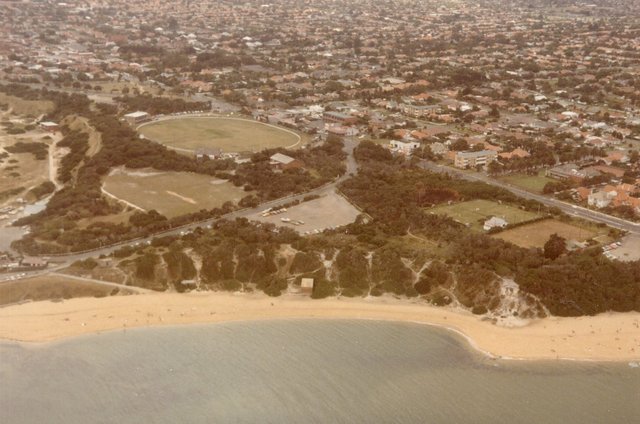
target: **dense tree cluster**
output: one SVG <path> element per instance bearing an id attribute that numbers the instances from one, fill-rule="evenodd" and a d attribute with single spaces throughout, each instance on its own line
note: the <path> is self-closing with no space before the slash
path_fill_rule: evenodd
<path id="1" fill-rule="evenodd" d="M 49 194 L 54 192 L 55 188 L 55 184 L 50 181 L 46 181 L 32 188 L 29 192 L 32 195 L 37 199 L 42 198 Z"/>
<path id="2" fill-rule="evenodd" d="M 180 245 L 171 246 L 170 250 L 162 256 L 167 266 L 167 271 L 170 281 L 174 284 L 180 285 L 184 280 L 189 280 L 195 278 L 196 274 L 196 270 L 192 259 L 184 252 L 180 249 Z"/>
<path id="3" fill-rule="evenodd" d="M 598 250 L 594 249 L 560 258 L 551 264 L 524 270 L 515 277 L 521 289 L 538 297 L 554 315 L 567 316 L 592 315 L 608 311 L 640 311 L 640 261 L 627 263 L 612 261 L 602 256 Z"/>
<path id="4" fill-rule="evenodd" d="M 276 233 L 274 225 L 255 226 L 244 219 L 233 221 L 221 221 L 216 224 L 214 233 L 202 232 L 195 236 L 191 243 L 194 250 L 203 257 L 201 276 L 202 282 L 208 287 L 226 290 L 236 290 L 247 284 L 253 285 L 271 295 L 278 295 L 287 286 L 286 281 L 277 274 L 276 251 L 281 243 L 289 243 L 300 237 L 291 230 L 286 228 Z"/>
<path id="5" fill-rule="evenodd" d="M 49 146 L 44 143 L 36 142 L 27 143 L 18 141 L 14 144 L 10 146 L 6 146 L 5 150 L 10 153 L 31 153 L 38 160 L 43 160 L 47 158 Z"/>
<path id="6" fill-rule="evenodd" d="M 211 105 L 207 102 L 189 102 L 179 98 L 174 98 L 154 96 L 147 94 L 142 95 L 118 97 L 114 99 L 124 106 L 124 108 L 127 112 L 140 111 L 144 111 L 152 115 L 166 114 L 170 114 L 182 112 L 209 110 Z"/>
<path id="7" fill-rule="evenodd" d="M 85 155 L 89 147 L 88 141 L 89 137 L 85 132 L 75 131 L 71 131 L 61 140 L 57 144 L 58 147 L 64 147 L 69 149 L 69 153 L 64 156 L 60 162 L 60 166 L 58 170 L 58 178 L 63 184 L 71 180 L 73 172 L 80 163 L 86 158 Z"/>
<path id="8" fill-rule="evenodd" d="M 298 193 L 316 188 L 332 180 L 345 172 L 343 144 L 341 140 L 328 140 L 325 144 L 308 149 L 293 151 L 287 151 L 283 149 L 269 149 L 254 154 L 249 162 L 238 166 L 235 175 L 229 177 L 236 186 L 244 186 L 247 191 L 256 190 L 261 199 L 268 200 L 279 198 L 292 193 Z M 288 169 L 283 171 L 276 170 L 270 163 L 270 157 L 276 152 L 280 152 L 300 160 L 304 164 L 303 168 Z M 311 171 L 315 171 L 315 177 Z"/>

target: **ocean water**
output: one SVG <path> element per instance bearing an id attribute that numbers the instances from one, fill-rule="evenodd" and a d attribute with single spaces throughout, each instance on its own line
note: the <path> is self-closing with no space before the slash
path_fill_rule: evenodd
<path id="1" fill-rule="evenodd" d="M 471 350 L 462 338 L 445 330 L 414 324 L 362 321 L 285 320 L 129 330 L 88 336 L 42 345 L 0 344 L 0 423 L 416 423 L 518 423 L 574 424 L 598 423 L 640 423 L 640 369 L 624 364 L 507 361 L 491 359 Z"/>

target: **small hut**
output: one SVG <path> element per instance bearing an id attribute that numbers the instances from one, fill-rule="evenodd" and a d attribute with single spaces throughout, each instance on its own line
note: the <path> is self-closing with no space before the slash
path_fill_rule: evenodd
<path id="1" fill-rule="evenodd" d="M 301 281 L 301 293 L 307 294 L 311 294 L 313 291 L 314 283 L 314 279 L 312 278 L 302 278 Z"/>

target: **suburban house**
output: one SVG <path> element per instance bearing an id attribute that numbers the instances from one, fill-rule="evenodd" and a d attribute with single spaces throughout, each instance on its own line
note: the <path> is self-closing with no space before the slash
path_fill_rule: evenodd
<path id="1" fill-rule="evenodd" d="M 608 154 L 608 156 L 603 159 L 606 164 L 610 165 L 615 162 L 626 163 L 629 161 L 629 157 L 625 152 L 621 151 L 616 151 Z"/>
<path id="2" fill-rule="evenodd" d="M 606 207 L 610 205 L 612 201 L 618 194 L 614 191 L 610 192 L 602 191 L 597 191 L 588 195 L 587 200 L 589 206 L 593 206 L 600 209 Z"/>
<path id="3" fill-rule="evenodd" d="M 420 143 L 411 141 L 391 140 L 389 146 L 392 151 L 406 155 L 410 155 L 414 150 L 420 147 Z"/>
<path id="4" fill-rule="evenodd" d="M 296 169 L 301 168 L 305 165 L 299 160 L 291 157 L 280 153 L 276 153 L 270 157 L 270 162 L 271 166 L 277 169 L 283 170 L 290 169 Z"/>
<path id="5" fill-rule="evenodd" d="M 593 190 L 587 197 L 587 202 L 589 206 L 593 206 L 597 208 L 625 206 L 631 207 L 635 212 L 640 214 L 640 198 L 631 196 L 635 190 L 635 186 L 628 184 L 622 184 L 615 186 L 607 185 L 600 189 Z"/>
<path id="6" fill-rule="evenodd" d="M 498 217 L 493 217 L 488 220 L 484 222 L 483 228 L 485 231 L 489 231 L 493 229 L 494 228 L 505 228 L 508 224 L 508 223 L 505 219 Z"/>
<path id="7" fill-rule="evenodd" d="M 454 166 L 460 168 L 474 168 L 479 165 L 481 166 L 485 166 L 497 159 L 497 152 L 492 150 L 482 150 L 480 151 L 472 151 L 456 152 L 454 159 Z"/>
<path id="8" fill-rule="evenodd" d="M 146 121 L 150 119 L 150 115 L 146 112 L 141 111 L 137 111 L 124 115 L 124 119 L 131 125 L 135 125 Z"/>
<path id="9" fill-rule="evenodd" d="M 530 157 L 530 153 L 520 148 L 517 148 L 510 152 L 508 152 L 500 153 L 499 156 L 504 159 L 511 159 L 515 157 L 520 158 Z"/>

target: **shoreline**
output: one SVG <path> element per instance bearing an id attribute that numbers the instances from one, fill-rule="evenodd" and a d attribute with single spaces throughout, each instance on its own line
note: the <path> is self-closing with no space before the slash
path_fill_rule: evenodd
<path id="1" fill-rule="evenodd" d="M 422 302 L 385 297 L 377 298 L 332 298 L 317 300 L 297 295 L 285 295 L 275 298 L 256 293 L 193 292 L 188 294 L 159 293 L 97 298 L 77 298 L 59 302 L 45 301 L 24 303 L 0 308 L 0 341 L 34 344 L 53 342 L 80 336 L 137 328 L 248 321 L 302 319 L 348 319 L 404 322 L 444 328 L 462 337 L 469 348 L 491 358 L 515 360 L 563 360 L 609 362 L 628 362 L 640 360 L 640 313 L 606 313 L 591 317 L 564 318 L 554 317 L 533 320 L 523 327 L 506 327 L 493 324 L 469 312 L 428 305 Z"/>

